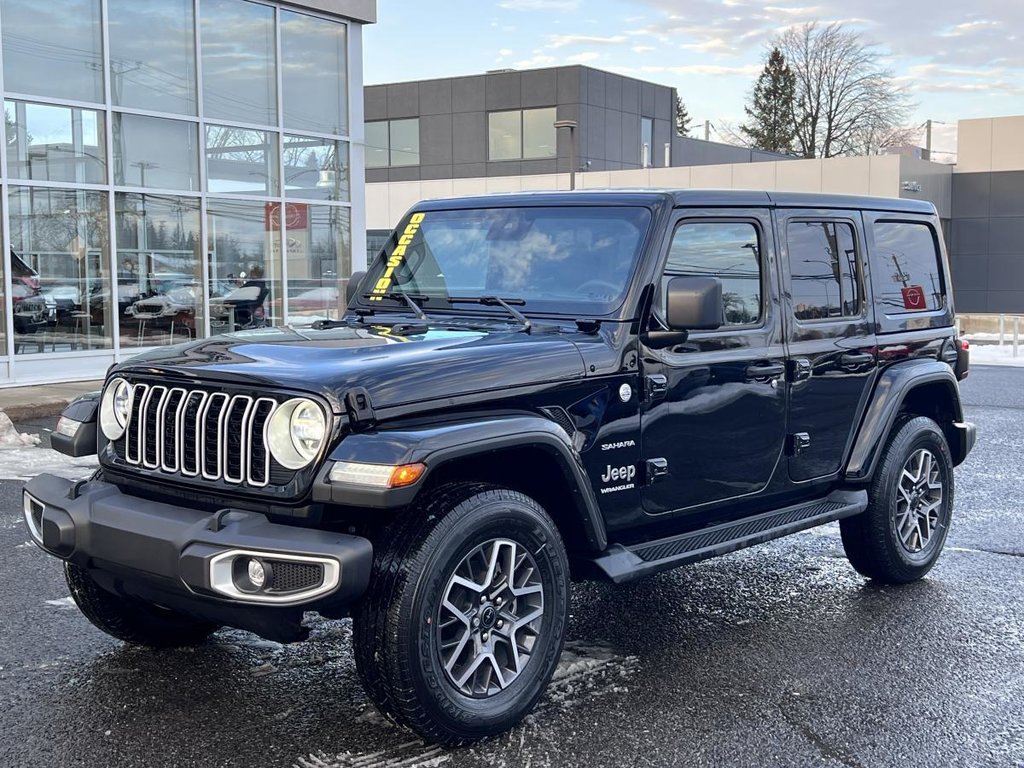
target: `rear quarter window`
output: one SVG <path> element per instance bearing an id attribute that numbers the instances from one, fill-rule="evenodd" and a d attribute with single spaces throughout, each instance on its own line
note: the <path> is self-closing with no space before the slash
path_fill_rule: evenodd
<path id="1" fill-rule="evenodd" d="M 928 223 L 878 220 L 873 225 L 874 247 L 872 257 L 872 281 L 875 287 L 877 305 L 887 315 L 904 315 L 943 309 L 945 291 L 940 253 L 933 228 Z"/>

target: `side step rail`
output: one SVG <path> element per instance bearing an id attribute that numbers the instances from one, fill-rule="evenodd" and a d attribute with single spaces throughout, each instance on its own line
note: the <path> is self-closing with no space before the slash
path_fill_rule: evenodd
<path id="1" fill-rule="evenodd" d="M 587 575 L 620 583 L 734 551 L 861 513 L 866 509 L 868 501 L 866 490 L 835 491 L 825 498 L 788 507 L 654 541 L 627 546 L 614 543 L 583 566 Z"/>

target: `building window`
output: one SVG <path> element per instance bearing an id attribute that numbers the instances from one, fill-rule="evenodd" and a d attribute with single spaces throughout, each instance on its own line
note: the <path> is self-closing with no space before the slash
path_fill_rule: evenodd
<path id="1" fill-rule="evenodd" d="M 102 103 L 104 99 L 101 8 L 99 0 L 48 0 L 42 3 L 37 0 L 0 0 L 0 28 L 2 35 L 4 87 L 6 91 L 45 97 Z"/>
<path id="2" fill-rule="evenodd" d="M 641 130 L 640 163 L 641 167 L 651 167 L 653 164 L 653 118 L 641 117 Z"/>
<path id="3" fill-rule="evenodd" d="M 285 196 L 291 198 L 321 200 L 348 201 L 350 197 L 348 143 L 343 141 L 286 135 L 284 141 Z"/>
<path id="4" fill-rule="evenodd" d="M 192 0 L 163 0 L 159 3 L 141 3 L 136 0 L 108 0 L 111 99 L 114 105 L 164 112 L 195 115 L 197 110 L 195 36 Z"/>
<path id="5" fill-rule="evenodd" d="M 287 128 L 333 134 L 347 134 L 347 118 L 346 29 L 344 24 L 291 11 L 281 10 L 282 85 L 284 124 Z"/>
<path id="6" fill-rule="evenodd" d="M 874 225 L 875 251 L 883 268 L 872 270 L 872 282 L 881 288 L 881 302 L 887 315 L 934 310 L 942 308 L 944 291 L 939 252 L 933 230 L 928 224 L 890 221 L 877 221 Z"/>
<path id="7" fill-rule="evenodd" d="M 279 195 L 278 174 L 278 134 L 264 131 L 225 126 L 206 125 L 206 159 L 208 191 L 215 193 L 226 193 L 260 195 Z"/>
<path id="8" fill-rule="evenodd" d="M 7 140 L 8 173 L 13 178 L 41 181 L 78 182 L 101 184 L 106 182 L 106 162 L 104 113 L 92 110 L 8 100 L 4 105 Z"/>
<path id="9" fill-rule="evenodd" d="M 273 7 L 239 0 L 203 0 L 200 9 L 200 24 L 202 40 L 203 94 L 205 117 L 264 125 L 275 125 L 277 121 L 277 96 L 275 59 L 276 39 Z"/>
<path id="10" fill-rule="evenodd" d="M 129 114 L 115 113 L 113 117 L 114 127 L 114 183 L 118 185 L 191 191 L 199 189 L 197 124 L 190 122 Z"/>
<path id="11" fill-rule="evenodd" d="M 716 276 L 722 282 L 725 325 L 731 326 L 756 324 L 761 318 L 762 280 L 758 232 L 754 224 L 739 222 L 687 222 L 679 226 L 674 234 L 664 276 Z"/>
<path id="12" fill-rule="evenodd" d="M 553 158 L 557 156 L 556 131 L 554 124 L 556 117 L 556 107 L 546 108 L 492 112 L 488 114 L 488 159 L 492 161 Z"/>
<path id="13" fill-rule="evenodd" d="M 796 318 L 804 321 L 822 319 L 859 316 L 861 312 L 857 260 L 853 228 L 849 223 L 822 221 L 797 221 L 788 223 L 787 234 L 793 311 Z"/>
<path id="14" fill-rule="evenodd" d="M 420 165 L 419 118 L 395 120 L 370 122 L 366 124 L 366 167 L 371 168 L 379 168 L 391 166 L 411 166 Z"/>

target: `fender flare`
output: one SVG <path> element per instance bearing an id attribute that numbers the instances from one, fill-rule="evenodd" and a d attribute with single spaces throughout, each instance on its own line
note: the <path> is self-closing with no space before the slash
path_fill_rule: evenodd
<path id="1" fill-rule="evenodd" d="M 891 430 L 902 405 L 912 391 L 924 385 L 939 384 L 948 390 L 954 417 L 952 425 L 940 425 L 946 433 L 954 456 L 954 464 L 959 464 L 967 453 L 951 439 L 951 434 L 958 434 L 963 420 L 962 408 L 957 380 L 954 373 L 947 364 L 933 359 L 920 359 L 897 363 L 883 370 L 875 385 L 870 402 L 862 420 L 847 463 L 845 477 L 851 481 L 864 481 L 872 476 L 879 459 L 883 442 Z"/>
<path id="2" fill-rule="evenodd" d="M 314 484 L 313 497 L 315 501 L 366 508 L 401 508 L 414 503 L 416 496 L 438 469 L 462 458 L 514 448 L 530 448 L 545 452 L 555 461 L 569 486 L 588 546 L 599 552 L 607 546 L 607 535 L 603 518 L 573 440 L 561 426 L 542 416 L 517 414 L 377 430 L 346 435 L 329 455 Z M 337 460 L 389 465 L 420 463 L 426 464 L 426 471 L 417 483 L 405 488 L 379 489 L 330 482 L 329 475 L 331 464 Z"/>

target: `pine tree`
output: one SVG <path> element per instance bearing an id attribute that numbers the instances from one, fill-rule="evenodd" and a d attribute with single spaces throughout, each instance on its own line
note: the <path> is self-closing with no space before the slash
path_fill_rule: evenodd
<path id="1" fill-rule="evenodd" d="M 793 143 L 796 136 L 796 128 L 794 112 L 794 98 L 796 79 L 779 48 L 775 47 L 771 52 L 763 70 L 755 83 L 752 95 L 752 105 L 744 108 L 749 120 L 748 124 L 740 126 L 740 130 L 749 140 L 753 147 L 763 150 L 791 154 L 794 150 Z"/>
<path id="2" fill-rule="evenodd" d="M 677 93 L 675 96 L 675 116 L 676 130 L 679 135 L 685 136 L 689 135 L 690 125 L 692 120 L 685 105 Z"/>

